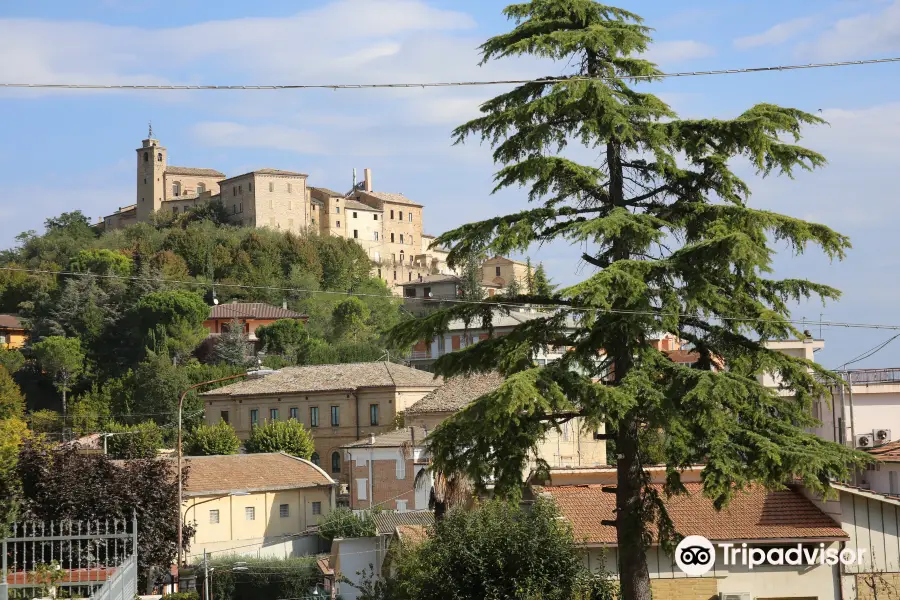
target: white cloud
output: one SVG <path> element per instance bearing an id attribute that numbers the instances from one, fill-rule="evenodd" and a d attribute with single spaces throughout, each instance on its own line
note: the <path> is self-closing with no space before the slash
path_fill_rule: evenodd
<path id="1" fill-rule="evenodd" d="M 778 24 L 759 34 L 755 35 L 738 38 L 734 42 L 735 47 L 739 49 L 748 49 L 763 46 L 768 46 L 781 44 L 793 38 L 807 30 L 814 24 L 815 19 L 810 18 L 800 18 Z"/>
<path id="2" fill-rule="evenodd" d="M 653 43 L 644 55 L 645 58 L 661 65 L 673 64 L 701 58 L 707 58 L 715 55 L 716 51 L 714 47 L 698 41 L 690 40 L 682 40 L 678 41 L 663 41 Z"/>
<path id="3" fill-rule="evenodd" d="M 879 11 L 868 12 L 852 17 L 839 20 L 819 36 L 815 41 L 798 46 L 798 53 L 824 60 L 843 60 L 863 57 L 870 58 L 880 54 L 900 50 L 900 0 L 893 0 L 888 6 Z"/>

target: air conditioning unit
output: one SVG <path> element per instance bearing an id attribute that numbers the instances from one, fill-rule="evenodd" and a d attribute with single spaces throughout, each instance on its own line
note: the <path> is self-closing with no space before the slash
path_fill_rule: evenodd
<path id="1" fill-rule="evenodd" d="M 753 600 L 752 594 L 748 592 L 735 592 L 727 593 L 723 592 L 719 594 L 721 600 Z"/>
<path id="2" fill-rule="evenodd" d="M 870 448 L 874 446 L 874 435 L 871 433 L 865 433 L 863 434 L 857 434 L 855 437 L 855 444 L 857 448 Z"/>
<path id="3" fill-rule="evenodd" d="M 874 431 L 874 435 L 875 443 L 878 445 L 884 444 L 890 442 L 892 439 L 891 434 L 891 430 L 887 429 L 879 429 Z"/>

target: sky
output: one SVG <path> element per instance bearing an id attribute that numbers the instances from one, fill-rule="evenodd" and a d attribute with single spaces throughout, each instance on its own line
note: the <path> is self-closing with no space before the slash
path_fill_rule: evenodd
<path id="1" fill-rule="evenodd" d="M 0 90 L 0 247 L 11 247 L 22 230 L 42 230 L 44 219 L 77 208 L 95 220 L 135 201 L 134 153 L 152 120 L 154 136 L 168 148 L 170 164 L 217 169 L 231 175 L 266 167 L 308 172 L 310 185 L 342 190 L 352 187 L 352 169 L 372 168 L 374 189 L 402 193 L 425 206 L 425 231 L 436 235 L 460 224 L 522 209 L 528 200 L 520 189 L 492 194 L 494 166 L 489 149 L 474 141 L 453 146 L 451 129 L 476 115 L 481 102 L 509 88 L 497 87 L 388 90 L 228 91 L 68 91 Z M 478 44 L 510 27 L 496 0 L 293 0 L 222 1 L 47 0 L 0 4 L 0 83 L 200 84 L 324 84 L 490 80 L 559 75 L 564 65 L 512 58 L 479 67 Z M 843 261 L 832 262 L 813 248 L 799 257 L 781 248 L 776 261 L 776 276 L 808 278 L 843 290 L 839 303 L 801 303 L 793 313 L 797 319 L 900 325 L 900 259 L 893 251 L 900 210 L 895 174 L 900 162 L 900 63 L 771 73 L 670 79 L 651 87 L 683 117 L 734 117 L 759 102 L 777 103 L 822 115 L 830 124 L 805 130 L 803 144 L 825 154 L 830 165 L 814 173 L 762 180 L 738 161 L 736 167 L 754 189 L 751 205 L 823 223 L 849 236 L 854 246 Z M 648 57 L 670 72 L 816 63 L 900 56 L 900 0 L 725 0 L 709 1 L 619 0 L 619 6 L 640 13 L 655 31 Z M 833 369 L 900 332 L 823 326 L 826 345 L 816 359 Z M 533 262 L 543 262 L 556 283 L 571 284 L 590 275 L 577 248 L 554 244 L 529 251 Z M 900 367 L 900 338 L 854 368 Z M 818 324 L 807 327 L 819 338 Z"/>

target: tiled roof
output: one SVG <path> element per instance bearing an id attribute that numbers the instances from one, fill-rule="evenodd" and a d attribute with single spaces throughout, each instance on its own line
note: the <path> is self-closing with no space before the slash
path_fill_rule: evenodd
<path id="1" fill-rule="evenodd" d="M 258 379 L 251 379 L 203 393 L 202 396 L 249 396 L 265 394 L 281 394 L 341 390 L 352 391 L 360 388 L 381 387 L 436 387 L 440 385 L 441 379 L 434 379 L 434 374 L 389 362 L 359 363 L 287 367 Z"/>
<path id="2" fill-rule="evenodd" d="M 252 171 L 253 174 L 272 175 L 295 176 L 307 177 L 307 174 L 285 170 L 266 168 Z"/>
<path id="3" fill-rule="evenodd" d="M 176 166 L 167 166 L 165 170 L 165 174 L 178 175 L 192 175 L 197 176 L 226 177 L 223 173 L 215 169 L 182 167 Z"/>
<path id="4" fill-rule="evenodd" d="M 413 438 L 411 429 L 414 429 L 415 437 L 415 441 L 417 444 L 424 439 L 427 433 L 422 427 L 406 427 L 387 432 L 374 437 L 374 443 L 370 445 L 368 438 L 342 446 L 342 448 L 371 447 L 382 447 L 386 448 L 399 447 L 406 443 L 413 443 Z"/>
<path id="5" fill-rule="evenodd" d="M 16 315 L 8 314 L 0 314 L 0 328 L 19 329 L 23 329 L 23 326 L 20 320 Z"/>
<path id="6" fill-rule="evenodd" d="M 368 210 L 368 211 L 383 212 L 383 210 L 365 204 L 353 199 L 347 199 L 345 202 L 345 209 Z"/>
<path id="7" fill-rule="evenodd" d="M 341 193 L 336 192 L 328 188 L 315 186 L 315 187 L 311 186 L 308 188 L 312 191 L 316 191 L 326 196 L 331 197 L 343 198 L 345 195 Z"/>
<path id="8" fill-rule="evenodd" d="M 387 511 L 381 512 L 373 516 L 379 534 L 393 534 L 398 527 L 409 526 L 430 526 L 434 525 L 434 517 L 433 512 L 426 510 L 420 511 L 409 511 L 405 512 Z"/>
<path id="9" fill-rule="evenodd" d="M 420 525 L 401 525 L 396 528 L 397 535 L 401 542 L 413 547 L 417 546 L 428 538 L 428 528 Z"/>
<path id="10" fill-rule="evenodd" d="M 225 303 L 217 305 L 211 307 L 209 319 L 226 319 L 241 318 L 264 319 L 298 319 L 306 317 L 299 313 L 279 307 L 263 303 Z"/>
<path id="11" fill-rule="evenodd" d="M 431 275 L 423 276 L 421 280 L 417 280 L 400 283 L 401 287 L 446 282 L 460 282 L 460 277 L 450 274 L 438 274 L 436 275 Z M 492 286 L 493 287 L 500 287 L 498 286 Z"/>
<path id="12" fill-rule="evenodd" d="M 700 535 L 712 540 L 818 539 L 846 538 L 847 534 L 831 519 L 800 493 L 793 490 L 769 491 L 756 485 L 747 492 L 738 492 L 726 508 L 716 511 L 711 500 L 703 495 L 701 483 L 686 483 L 688 494 L 663 500 L 677 531 L 683 535 Z M 536 488 L 550 493 L 557 503 L 561 512 L 572 524 L 576 540 L 588 544 L 616 544 L 616 527 L 601 524 L 601 520 L 614 520 L 615 494 L 602 492 L 602 485 L 573 485 L 541 488 Z"/>
<path id="13" fill-rule="evenodd" d="M 185 489 L 186 495 L 193 496 L 221 494 L 238 491 L 254 492 L 259 491 L 294 489 L 335 484 L 334 480 L 311 462 L 281 453 L 264 453 L 190 457 L 184 458 L 189 468 L 188 480 Z"/>
<path id="14" fill-rule="evenodd" d="M 436 412 L 455 412 L 463 408 L 478 398 L 497 389 L 503 381 L 502 377 L 496 373 L 471 375 L 467 377 L 454 377 L 448 380 L 439 388 L 431 392 L 407 409 L 407 413 Z"/>
<path id="15" fill-rule="evenodd" d="M 900 462 L 900 441 L 894 441 L 866 450 L 868 453 L 879 460 L 886 462 Z"/>
<path id="16" fill-rule="evenodd" d="M 415 203 L 411 200 L 402 194 L 385 192 L 364 191 L 360 191 L 357 193 L 367 195 L 376 198 L 385 202 L 404 204 L 415 206 L 422 206 L 422 205 Z"/>
<path id="17" fill-rule="evenodd" d="M 323 575 L 334 576 L 334 571 L 330 564 L 330 557 L 323 557 L 318 559 L 317 560 L 317 566 Z"/>

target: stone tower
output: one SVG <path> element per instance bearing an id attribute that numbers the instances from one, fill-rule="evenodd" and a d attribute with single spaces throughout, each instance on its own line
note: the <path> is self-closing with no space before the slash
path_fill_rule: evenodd
<path id="1" fill-rule="evenodd" d="M 152 129 L 150 135 L 142 141 L 142 147 L 137 149 L 137 176 L 136 215 L 138 223 L 148 221 L 152 213 L 159 210 L 165 197 L 165 173 L 167 162 L 167 153 L 166 148 L 162 147 L 158 140 L 152 138 Z"/>

